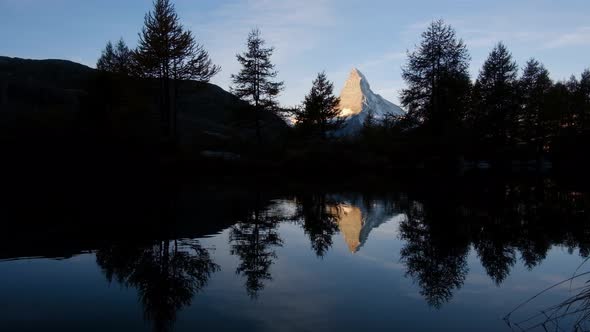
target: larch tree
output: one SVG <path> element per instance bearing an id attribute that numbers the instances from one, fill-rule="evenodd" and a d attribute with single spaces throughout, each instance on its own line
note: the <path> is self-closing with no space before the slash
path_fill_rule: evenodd
<path id="1" fill-rule="evenodd" d="M 271 61 L 271 57 L 274 51 L 274 47 L 265 47 L 265 42 L 259 29 L 254 29 L 249 34 L 247 41 L 247 50 L 243 53 L 237 55 L 237 59 L 242 67 L 238 74 L 233 74 L 231 91 L 241 99 L 247 101 L 250 105 L 254 107 L 256 126 L 256 134 L 259 144 L 262 140 L 261 131 L 261 125 L 260 112 L 275 112 L 279 110 L 277 98 L 284 86 L 283 82 L 274 80 L 278 74 L 274 64 Z"/>
<path id="2" fill-rule="evenodd" d="M 568 133 L 577 132 L 581 129 L 581 125 L 583 121 L 583 115 L 581 111 L 582 98 L 580 92 L 580 84 L 575 75 L 571 75 L 568 81 L 559 82 L 554 85 L 552 93 L 553 97 L 552 102 L 564 103 L 557 105 L 557 109 L 561 109 L 560 113 L 560 126 L 563 131 L 567 131 Z M 555 95 L 560 95 L 557 97 L 566 97 L 564 98 L 555 98 Z"/>
<path id="3" fill-rule="evenodd" d="M 97 69 L 101 71 L 108 72 L 112 72 L 115 66 L 115 54 L 114 47 L 111 41 L 108 41 L 105 48 L 102 52 L 101 56 L 97 62 Z"/>
<path id="4" fill-rule="evenodd" d="M 149 78 L 157 78 L 160 82 L 160 106 L 164 135 L 175 137 L 176 125 L 176 103 L 179 81 L 186 80 L 194 80 L 202 82 L 207 82 L 220 71 L 220 67 L 213 64 L 208 53 L 201 44 L 198 44 L 192 32 L 184 29 L 173 5 L 169 0 L 155 0 L 153 4 L 153 10 L 145 16 L 143 29 L 139 36 L 139 40 L 135 56 L 141 76 Z"/>
<path id="5" fill-rule="evenodd" d="M 97 63 L 97 69 L 101 71 L 125 75 L 131 74 L 133 65 L 133 53 L 126 44 L 122 38 L 121 38 L 115 46 L 109 40 Z"/>
<path id="6" fill-rule="evenodd" d="M 503 43 L 498 43 L 493 49 L 486 60 L 480 72 L 473 89 L 472 119 L 473 129 L 484 141 L 499 146 L 507 144 L 513 133 L 510 129 L 515 121 L 518 105 L 517 99 L 518 79 L 518 65 L 513 61 L 512 56 Z"/>
<path id="7" fill-rule="evenodd" d="M 534 144 L 537 153 L 542 153 L 546 143 L 547 129 L 548 125 L 546 116 L 548 111 L 547 106 L 547 96 L 553 85 L 548 71 L 541 63 L 534 59 L 530 59 L 526 64 L 520 82 L 520 86 L 522 103 L 518 120 L 521 125 L 521 138 L 525 143 Z"/>
<path id="8" fill-rule="evenodd" d="M 339 98 L 335 96 L 333 92 L 334 88 L 333 83 L 328 80 L 325 72 L 321 72 L 317 76 L 313 83 L 311 90 L 305 97 L 302 107 L 295 114 L 295 118 L 297 126 L 313 135 L 318 135 L 325 140 L 329 132 L 337 129 L 342 126 L 342 122 L 339 117 L 340 111 L 338 108 L 339 102 Z"/>
<path id="9" fill-rule="evenodd" d="M 456 128 L 465 115 L 466 110 L 469 103 L 471 84 L 469 73 L 469 65 L 470 57 L 463 41 L 457 38 L 454 29 L 441 20 L 433 22 L 422 35 L 422 41 L 413 52 L 408 52 L 408 62 L 402 69 L 402 76 L 408 87 L 401 92 L 401 103 L 408 111 L 408 116 L 413 118 L 415 122 L 427 126 L 437 134 L 447 133 Z"/>
<path id="10" fill-rule="evenodd" d="M 580 130 L 584 131 L 589 129 L 590 123 L 589 124 L 590 118 L 590 69 L 585 69 L 582 73 L 579 82 L 578 89 L 578 93 L 580 97 L 580 104 L 578 114 L 579 114 L 578 118 Z"/>

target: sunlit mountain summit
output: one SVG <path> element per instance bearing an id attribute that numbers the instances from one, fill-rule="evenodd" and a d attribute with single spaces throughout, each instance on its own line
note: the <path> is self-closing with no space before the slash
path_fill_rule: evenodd
<path id="1" fill-rule="evenodd" d="M 405 113 L 400 107 L 385 99 L 381 96 L 373 92 L 367 79 L 358 69 L 353 68 L 345 84 L 340 96 L 340 102 L 339 106 L 340 112 L 340 116 L 345 119 L 345 125 L 337 134 L 342 135 L 355 134 L 360 130 L 367 117 L 371 114 L 377 121 L 382 120 L 388 115 L 404 115 Z"/>

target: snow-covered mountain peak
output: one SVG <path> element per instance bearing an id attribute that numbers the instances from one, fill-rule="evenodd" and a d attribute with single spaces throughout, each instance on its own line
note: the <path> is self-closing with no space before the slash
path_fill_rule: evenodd
<path id="1" fill-rule="evenodd" d="M 371 112 L 376 120 L 383 120 L 387 114 L 402 115 L 406 113 L 398 106 L 388 101 L 379 95 L 373 92 L 367 79 L 358 69 L 353 68 L 345 84 L 340 97 L 340 116 L 347 119 L 345 127 L 341 130 L 341 134 L 347 134 L 354 133 L 360 129 L 368 114 Z"/>
<path id="2" fill-rule="evenodd" d="M 349 76 L 348 80 L 352 83 L 359 84 L 356 82 L 360 82 L 361 88 L 366 88 L 370 89 L 370 87 L 369 83 L 364 74 L 361 73 L 357 68 L 353 68 Z"/>
<path id="3" fill-rule="evenodd" d="M 361 113 L 363 108 L 363 104 L 366 99 L 366 95 L 370 90 L 370 86 L 365 76 L 357 69 L 353 68 L 345 84 L 340 97 L 340 108 L 342 117 L 349 117 Z"/>

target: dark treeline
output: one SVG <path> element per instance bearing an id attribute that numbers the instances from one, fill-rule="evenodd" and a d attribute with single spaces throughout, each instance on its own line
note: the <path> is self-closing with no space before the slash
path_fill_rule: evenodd
<path id="1" fill-rule="evenodd" d="M 357 135 L 343 137 L 336 134 L 343 124 L 333 84 L 324 72 L 319 73 L 300 106 L 284 108 L 276 100 L 285 87 L 272 60 L 274 48 L 267 45 L 260 30 L 254 29 L 247 37 L 244 51 L 235 56 L 241 69 L 232 75 L 231 94 L 207 82 L 221 71 L 194 33 L 184 27 L 171 0 L 155 0 L 151 11 L 147 13 L 135 48 L 129 48 L 123 40 L 108 42 L 97 63 L 97 70 L 65 62 L 38 62 L 0 58 L 0 93 L 2 144 L 14 153 L 13 161 L 22 160 L 14 169 L 49 159 L 69 164 L 88 158 L 78 169 L 104 163 L 104 169 L 117 172 L 117 165 L 128 165 L 129 169 L 147 169 L 146 174 L 156 174 L 160 166 L 187 166 L 165 174 L 193 174 L 196 167 L 208 172 L 266 173 L 270 170 L 292 174 L 313 173 L 323 175 L 354 170 L 384 170 L 399 169 L 447 171 L 490 168 L 509 171 L 579 170 L 581 175 L 588 165 L 588 158 L 581 148 L 590 142 L 590 69 L 563 82 L 553 82 L 548 71 L 538 60 L 531 59 L 519 67 L 506 45 L 500 42 L 493 48 L 475 80 L 469 76 L 470 57 L 467 47 L 452 27 L 441 21 L 434 21 L 422 35 L 422 41 L 408 55 L 402 75 L 406 85 L 399 98 L 407 114 L 376 119 L 371 113 Z"/>
<path id="2" fill-rule="evenodd" d="M 415 167 L 437 169 L 493 168 L 507 170 L 546 170 L 556 166 L 569 169 L 586 165 L 586 157 L 579 149 L 589 138 L 588 119 L 590 115 L 590 71 L 586 70 L 578 77 L 573 76 L 566 82 L 553 82 L 547 69 L 539 61 L 532 58 L 520 68 L 505 45 L 501 41 L 493 48 L 474 82 L 469 75 L 470 57 L 467 47 L 450 26 L 441 20 L 432 23 L 422 35 L 422 41 L 409 55 L 402 74 L 407 86 L 399 97 L 408 114 L 376 120 L 370 113 L 359 135 L 344 138 L 332 134 L 344 124 L 339 115 L 339 100 L 334 94 L 334 86 L 323 72 L 318 74 L 301 105 L 287 109 L 279 107 L 276 99 L 285 86 L 276 79 L 278 73 L 271 61 L 274 48 L 265 46 L 260 30 L 254 29 L 247 38 L 247 51 L 236 56 L 243 69 L 233 76 L 232 92 L 249 104 L 253 112 L 256 136 L 255 159 L 260 159 L 262 150 L 265 154 L 264 159 L 287 168 L 324 168 L 328 165 L 345 164 L 372 167 Z M 163 89 L 161 107 L 167 110 L 171 108 L 169 96 L 177 96 L 178 92 L 171 93 L 167 82 L 190 79 L 207 81 L 221 69 L 214 65 L 201 45 L 196 44 L 190 32 L 184 32 L 170 2 L 155 1 L 155 10 L 146 17 L 146 26 L 142 32 L 138 49 L 130 51 L 121 40 L 116 46 L 108 44 L 98 64 L 98 69 L 121 74 L 160 78 Z M 278 141 L 264 139 L 263 131 L 269 131 L 261 121 L 261 113 L 290 117 L 295 122 L 289 134 Z M 151 40 L 167 33 L 186 37 L 186 41 L 179 40 L 177 45 L 150 44 Z M 177 47 L 183 49 L 178 58 L 155 58 L 159 46 L 166 55 Z M 233 149 L 236 153 L 248 159 L 247 150 Z M 155 62 L 162 72 L 147 68 Z"/>
<path id="3" fill-rule="evenodd" d="M 407 64 L 403 68 L 403 78 L 407 84 L 401 95 L 402 105 L 407 109 L 407 115 L 397 119 L 393 118 L 380 124 L 370 123 L 366 128 L 362 140 L 367 148 L 384 150 L 395 159 L 402 158 L 424 165 L 470 166 L 466 160 L 476 164 L 485 161 L 486 165 L 502 167 L 508 169 L 541 169 L 551 167 L 550 162 L 571 167 L 581 162 L 586 166 L 587 160 L 581 148 L 587 144 L 589 138 L 588 117 L 590 113 L 590 70 L 585 70 L 577 79 L 574 75 L 567 82 L 553 82 L 547 69 L 537 60 L 529 59 L 521 71 L 506 46 L 500 41 L 492 50 L 473 84 L 468 72 L 470 58 L 467 47 L 450 26 L 441 21 L 434 21 L 422 35 L 422 41 L 413 52 L 409 52 Z"/>

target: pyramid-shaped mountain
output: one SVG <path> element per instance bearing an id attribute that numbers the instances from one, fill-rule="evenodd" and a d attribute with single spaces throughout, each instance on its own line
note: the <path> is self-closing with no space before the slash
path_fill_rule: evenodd
<path id="1" fill-rule="evenodd" d="M 406 114 L 400 107 L 385 99 L 381 96 L 373 92 L 367 79 L 358 69 L 354 68 L 351 72 L 347 80 L 340 96 L 340 116 L 345 119 L 345 126 L 336 133 L 340 136 L 355 134 L 359 132 L 367 116 L 371 113 L 377 121 L 384 119 L 387 114 L 400 115 Z"/>

